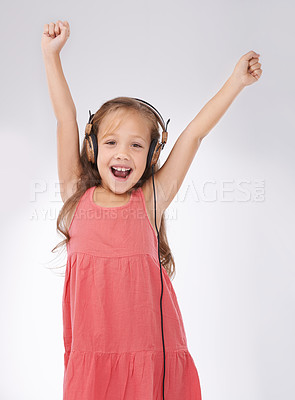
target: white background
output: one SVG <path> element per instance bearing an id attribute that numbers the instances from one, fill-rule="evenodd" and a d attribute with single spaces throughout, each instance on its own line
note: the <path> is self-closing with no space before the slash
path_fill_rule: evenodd
<path id="1" fill-rule="evenodd" d="M 242 91 L 219 122 L 203 141 L 178 194 L 167 210 L 168 239 L 176 262 L 176 277 L 173 281 L 185 325 L 189 349 L 199 372 L 203 400 L 291 400 L 295 397 L 294 248 L 294 52 L 294 4 L 290 1 L 180 1 L 128 1 L 40 2 L 30 0 L 6 2 L 1 11 L 1 121 L 1 326 L 1 375 L 0 398 L 6 400 L 62 399 L 63 361 L 62 317 L 61 302 L 63 279 L 46 268 L 56 255 L 49 252 L 62 239 L 56 232 L 56 218 L 62 205 L 58 190 L 56 143 L 56 122 L 49 96 L 40 44 L 44 24 L 64 19 L 70 23 L 71 35 L 61 54 L 63 69 L 76 106 L 81 144 L 90 109 L 93 113 L 107 100 L 122 95 L 142 98 L 154 105 L 161 113 L 165 121 L 170 117 L 168 142 L 161 155 L 161 166 L 167 157 L 179 134 L 226 81 L 241 56 L 252 49 L 259 53 L 263 71 L 260 80 Z M 34 198 L 36 182 L 41 192 Z M 257 195 L 259 184 L 263 190 Z M 65 264 L 64 259 L 54 265 Z"/>

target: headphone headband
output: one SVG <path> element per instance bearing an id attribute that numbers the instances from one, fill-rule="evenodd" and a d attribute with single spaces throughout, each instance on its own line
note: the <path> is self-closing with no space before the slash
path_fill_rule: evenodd
<path id="1" fill-rule="evenodd" d="M 151 109 L 151 110 L 157 117 L 158 121 L 162 127 L 162 137 L 161 142 L 156 139 L 154 139 L 151 143 L 147 159 L 147 166 L 156 164 L 159 157 L 161 151 L 164 147 L 167 141 L 168 134 L 167 129 L 170 119 L 165 123 L 163 118 L 159 111 L 152 105 L 146 101 L 138 98 L 130 97 L 133 99 L 144 104 Z M 86 148 L 88 160 L 95 164 L 97 155 L 97 143 L 95 135 L 92 132 L 92 123 L 94 115 L 89 109 L 89 119 L 85 129 Z"/>
<path id="2" fill-rule="evenodd" d="M 168 119 L 167 124 L 166 122 L 166 126 L 164 120 L 162 116 L 158 110 L 152 105 L 144 100 L 137 98 L 132 98 L 147 105 L 153 109 L 153 111 L 155 111 L 161 120 L 162 122 L 162 127 L 165 132 L 167 129 L 168 124 L 170 121 L 170 119 Z"/>

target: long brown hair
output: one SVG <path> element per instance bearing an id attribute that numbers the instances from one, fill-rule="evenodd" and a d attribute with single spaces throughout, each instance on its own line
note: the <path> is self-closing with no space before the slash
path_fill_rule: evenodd
<path id="1" fill-rule="evenodd" d="M 96 166 L 87 160 L 85 141 L 84 139 L 80 155 L 81 171 L 75 190 L 74 194 L 66 200 L 62 208 L 59 213 L 57 220 L 57 231 L 66 237 L 50 251 L 53 252 L 59 248 L 65 247 L 70 240 L 69 229 L 71 217 L 80 199 L 87 190 L 92 187 L 101 185 L 101 177 Z M 104 103 L 94 115 L 92 122 L 92 130 L 97 136 L 99 131 L 99 127 L 104 117 L 114 111 L 121 110 L 137 111 L 146 121 L 150 127 L 151 141 L 154 139 L 160 140 L 160 134 L 158 130 L 158 121 L 154 113 L 145 105 L 129 97 L 117 97 Z M 175 275 L 175 263 L 167 239 L 166 233 L 165 210 L 162 216 L 159 232 L 160 252 L 161 263 L 167 272 L 171 280 Z M 142 186 L 146 180 L 150 178 L 152 174 L 151 165 L 145 172 L 137 183 L 132 187 L 135 189 Z M 159 160 L 154 166 L 154 173 L 159 169 Z"/>

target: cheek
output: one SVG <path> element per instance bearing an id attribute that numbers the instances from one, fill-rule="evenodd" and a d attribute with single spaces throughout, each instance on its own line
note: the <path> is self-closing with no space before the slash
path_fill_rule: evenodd
<path id="1" fill-rule="evenodd" d="M 108 164 L 109 162 L 109 160 L 112 156 L 112 152 L 110 150 L 103 148 L 105 149 L 100 149 L 102 148 L 98 149 L 98 161 L 100 165 Z"/>
<path id="2" fill-rule="evenodd" d="M 145 168 L 146 164 L 147 157 L 147 153 L 145 152 L 140 153 L 142 154 L 137 154 L 136 158 L 135 156 L 134 159 L 134 160 L 136 164 L 138 169 L 142 169 Z"/>

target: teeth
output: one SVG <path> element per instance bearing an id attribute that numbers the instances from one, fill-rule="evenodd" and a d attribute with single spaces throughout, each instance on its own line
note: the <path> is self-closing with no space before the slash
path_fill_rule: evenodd
<path id="1" fill-rule="evenodd" d="M 120 171 L 128 171 L 132 168 L 125 168 L 115 167 L 111 167 L 114 169 Z"/>

